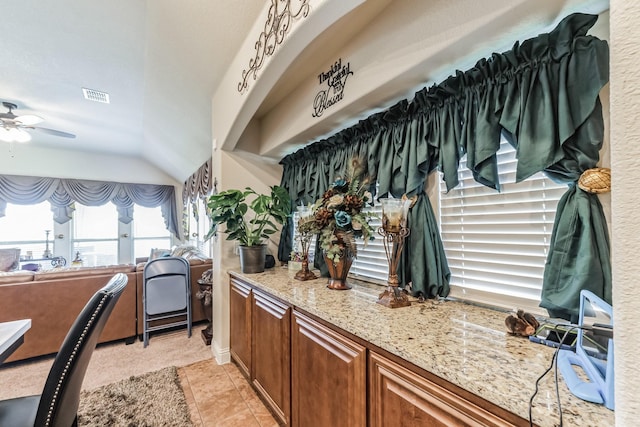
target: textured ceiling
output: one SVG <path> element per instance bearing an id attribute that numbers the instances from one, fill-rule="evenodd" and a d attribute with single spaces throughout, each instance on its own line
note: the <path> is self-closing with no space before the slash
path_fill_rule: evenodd
<path id="1" fill-rule="evenodd" d="M 36 114 L 45 119 L 41 126 L 75 134 L 75 140 L 33 132 L 30 145 L 141 157 L 179 181 L 183 180 L 207 159 L 211 151 L 211 96 L 237 50 L 265 4 L 264 0 L 191 0 L 187 1 L 161 0 L 59 0 L 52 2 L 37 0 L 3 2 L 0 20 L 3 30 L 3 40 L 0 52 L 0 100 L 13 102 L 19 106 L 16 114 Z M 104 104 L 87 101 L 82 96 L 82 87 L 108 92 L 112 103 Z"/>

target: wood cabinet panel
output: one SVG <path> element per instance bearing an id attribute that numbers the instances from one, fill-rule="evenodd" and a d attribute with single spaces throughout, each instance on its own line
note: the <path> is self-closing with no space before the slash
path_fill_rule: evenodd
<path id="1" fill-rule="evenodd" d="M 292 338 L 292 414 L 293 426 L 306 427 L 344 426 L 357 427 L 366 425 L 366 348 L 294 310 Z"/>
<path id="2" fill-rule="evenodd" d="M 291 409 L 291 376 L 290 354 L 291 342 L 290 338 L 291 318 L 291 308 L 266 294 L 254 289 L 254 301 L 252 317 L 252 354 L 251 377 L 253 385 L 271 407 L 279 421 L 284 424 L 290 425 Z"/>
<path id="3" fill-rule="evenodd" d="M 250 287 L 232 278 L 230 285 L 230 292 L 229 296 L 230 312 L 230 350 L 231 356 L 245 376 L 249 378 L 250 374 L 251 358 L 251 320 L 252 292 Z"/>
<path id="4" fill-rule="evenodd" d="M 370 405 L 369 409 L 370 425 L 374 427 L 411 427 L 426 426 L 441 427 L 468 426 L 509 426 L 513 425 L 479 406 L 428 380 L 384 357 L 373 352 L 369 353 L 369 369 Z"/>

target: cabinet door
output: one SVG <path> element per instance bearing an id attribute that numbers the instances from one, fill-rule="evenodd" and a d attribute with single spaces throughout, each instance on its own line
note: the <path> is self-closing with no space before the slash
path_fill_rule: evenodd
<path id="1" fill-rule="evenodd" d="M 333 426 L 357 427 L 366 425 L 366 348 L 302 314 L 295 312 L 292 336 L 292 420 L 294 426 L 307 427 L 320 427 Z"/>
<path id="2" fill-rule="evenodd" d="M 371 351 L 369 356 L 370 406 L 370 426 L 375 427 L 420 427 L 424 426 L 443 427 L 466 426 L 509 426 L 513 425 L 479 406 L 462 398 L 439 385 L 426 379 L 386 358 Z"/>
<path id="3" fill-rule="evenodd" d="M 230 286 L 229 302 L 230 308 L 230 350 L 231 356 L 237 364 L 239 368 L 248 379 L 250 375 L 251 357 L 251 318 L 252 296 L 251 288 L 245 284 L 234 279 L 231 279 Z"/>
<path id="4" fill-rule="evenodd" d="M 290 346 L 291 308 L 259 290 L 253 289 L 254 301 L 252 320 L 252 354 L 251 379 L 255 387 L 272 409 L 280 422 L 286 425 L 290 425 L 291 404 L 290 361 Z"/>

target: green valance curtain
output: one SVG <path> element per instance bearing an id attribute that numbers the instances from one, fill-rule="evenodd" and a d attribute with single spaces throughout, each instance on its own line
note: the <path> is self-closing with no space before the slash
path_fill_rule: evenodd
<path id="1" fill-rule="evenodd" d="M 426 296 L 447 295 L 449 272 L 435 221 L 431 224 L 432 209 L 422 191 L 427 174 L 437 169 L 441 171 L 448 190 L 458 185 L 457 171 L 460 158 L 466 154 L 468 166 L 478 182 L 499 190 L 496 154 L 503 134 L 515 148 L 518 160 L 517 180 L 521 181 L 542 170 L 552 178 L 569 184 L 569 190 L 557 212 L 552 245 L 545 272 L 541 305 L 565 318 L 576 313 L 579 291 L 586 287 L 609 302 L 611 289 L 609 251 L 605 222 L 597 196 L 584 193 L 574 185 L 583 171 L 596 166 L 603 139 L 603 120 L 598 94 L 609 79 L 607 42 L 586 34 L 598 19 L 596 15 L 574 14 L 567 17 L 552 31 L 514 45 L 512 50 L 478 61 L 474 67 L 464 72 L 459 71 L 441 83 L 418 91 L 411 101 L 403 100 L 392 107 L 330 137 L 312 144 L 282 159 L 284 172 L 281 184 L 288 188 L 295 203 L 315 200 L 354 152 L 368 159 L 370 172 L 379 182 L 381 195 L 421 195 L 411 214 L 411 235 L 407 244 L 407 260 L 401 266 L 401 277 L 412 281 L 414 293 Z M 280 254 L 288 256 L 291 245 L 290 237 L 283 235 Z M 588 274 L 581 270 L 586 264 L 590 267 Z M 429 251 L 416 249 L 427 244 Z"/>

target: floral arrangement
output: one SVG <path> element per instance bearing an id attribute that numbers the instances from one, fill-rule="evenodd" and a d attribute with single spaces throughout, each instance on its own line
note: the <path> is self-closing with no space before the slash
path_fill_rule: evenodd
<path id="1" fill-rule="evenodd" d="M 369 219 L 375 217 L 375 213 L 361 212 L 368 202 L 372 203 L 372 194 L 368 191 L 371 183 L 370 178 L 365 176 L 366 166 L 359 158 L 355 158 L 350 161 L 344 177 L 337 178 L 325 193 L 311 207 L 313 213 L 310 217 L 299 219 L 298 230 L 318 234 L 320 245 L 326 256 L 334 262 L 338 262 L 346 249 L 357 257 L 357 250 L 354 238 L 361 237 L 366 242 L 374 239 L 374 230 L 369 224 Z"/>
<path id="2" fill-rule="evenodd" d="M 295 262 L 302 262 L 303 258 L 303 256 L 300 252 L 293 250 L 292 250 L 290 254 L 290 261 Z"/>

